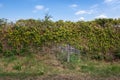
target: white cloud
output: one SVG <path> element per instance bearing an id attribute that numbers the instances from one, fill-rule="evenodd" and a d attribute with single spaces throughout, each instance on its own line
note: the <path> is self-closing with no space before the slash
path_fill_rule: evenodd
<path id="1" fill-rule="evenodd" d="M 84 17 L 80 17 L 79 21 L 80 20 L 82 20 L 82 21 L 86 19 Z"/>
<path id="2" fill-rule="evenodd" d="M 35 8 L 35 10 L 43 10 L 44 8 L 44 6 L 42 5 L 36 5 Z"/>
<path id="3" fill-rule="evenodd" d="M 97 18 L 108 18 L 106 15 L 102 14 L 101 15 L 94 17 Z"/>
<path id="4" fill-rule="evenodd" d="M 81 10 L 79 11 L 78 11 L 74 14 L 77 15 L 85 14 L 88 13 L 84 10 Z"/>
<path id="5" fill-rule="evenodd" d="M 90 9 L 90 13 L 92 14 L 96 14 L 101 10 L 100 8 L 99 10 L 100 6 L 99 4 L 95 4 L 91 6 Z"/>
<path id="6" fill-rule="evenodd" d="M 77 17 L 73 19 L 74 22 L 79 21 L 85 21 L 85 19 L 82 15 L 81 17 Z"/>
<path id="7" fill-rule="evenodd" d="M 104 0 L 105 3 L 109 3 L 115 0 Z"/>
<path id="8" fill-rule="evenodd" d="M 104 3 L 107 4 L 108 7 L 115 10 L 116 8 L 116 10 L 119 9 L 120 9 L 120 0 L 104 0 Z"/>
<path id="9" fill-rule="evenodd" d="M 43 11 L 49 11 L 49 8 L 44 7 L 46 6 L 40 5 L 36 5 L 33 11 L 33 13 L 37 13 L 37 12 L 42 10 Z"/>
<path id="10" fill-rule="evenodd" d="M 73 4 L 69 6 L 72 8 L 75 8 L 79 6 L 77 4 Z"/>
<path id="11" fill-rule="evenodd" d="M 88 11 L 84 10 L 80 10 L 76 12 L 75 15 L 79 15 L 88 14 L 92 14 L 93 12 L 93 10 Z"/>
<path id="12" fill-rule="evenodd" d="M 104 0 L 104 3 L 113 5 L 114 4 L 120 4 L 120 0 Z"/>

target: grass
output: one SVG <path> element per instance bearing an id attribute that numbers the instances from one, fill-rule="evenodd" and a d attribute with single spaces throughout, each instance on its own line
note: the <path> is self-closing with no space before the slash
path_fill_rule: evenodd
<path id="1" fill-rule="evenodd" d="M 82 72 L 88 73 L 96 76 L 106 77 L 111 76 L 120 76 L 120 65 L 115 63 L 111 64 L 110 63 L 108 64 L 102 62 L 98 63 L 97 62 L 97 66 L 96 64 L 91 64 L 94 62 L 90 62 L 90 63 L 85 64 L 87 65 L 80 65 L 81 69 L 79 70 Z"/>
<path id="2" fill-rule="evenodd" d="M 47 54 L 43 56 L 35 54 L 33 55 L 21 57 L 16 56 L 10 57 L 4 57 L 0 58 L 0 77 L 10 76 L 13 77 L 18 77 L 35 76 L 47 75 L 58 74 L 65 74 L 63 73 L 70 74 L 80 74 L 78 75 L 84 74 L 94 76 L 103 77 L 107 77 L 114 76 L 119 77 L 120 75 L 120 66 L 119 62 L 113 63 L 101 61 L 82 60 L 77 56 L 73 55 L 70 60 L 70 63 L 65 62 L 61 61 L 61 62 L 56 58 L 52 56 L 54 55 L 47 55 Z"/>
<path id="3" fill-rule="evenodd" d="M 26 74 L 24 75 L 42 75 L 52 72 L 50 73 L 54 72 L 58 72 L 57 71 L 55 68 L 55 67 L 52 66 L 47 64 L 45 61 L 46 60 L 41 60 L 41 58 L 37 58 L 36 55 L 31 55 L 33 56 L 29 55 L 31 56 L 17 57 L 19 56 L 4 57 L 0 58 L 0 76 L 6 75 L 7 76 L 14 76 L 18 74 L 22 75 Z"/>
<path id="4" fill-rule="evenodd" d="M 66 68 L 73 71 L 80 73 L 83 73 L 88 74 L 94 76 L 107 77 L 114 76 L 119 77 L 120 75 L 120 66 L 119 62 L 110 62 L 100 61 L 96 61 L 92 60 L 84 59 L 83 60 L 77 57 L 79 56 L 75 55 L 72 55 L 70 61 L 70 63 L 64 62 L 64 64 L 63 64 L 65 67 Z"/>

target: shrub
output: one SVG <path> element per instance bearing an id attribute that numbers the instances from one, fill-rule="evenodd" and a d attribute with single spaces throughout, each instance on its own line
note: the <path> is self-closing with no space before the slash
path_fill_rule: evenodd
<path id="1" fill-rule="evenodd" d="M 115 59 L 120 59 L 120 49 L 119 49 L 115 51 L 114 54 Z"/>
<path id="2" fill-rule="evenodd" d="M 104 60 L 105 59 L 104 55 L 98 54 L 94 54 L 96 55 L 92 55 L 91 58 L 97 60 Z"/>
<path id="3" fill-rule="evenodd" d="M 16 70 L 20 71 L 22 68 L 23 67 L 19 64 L 17 64 L 13 66 L 13 69 Z"/>
<path id="4" fill-rule="evenodd" d="M 45 44 L 43 43 L 49 43 L 53 42 L 61 44 L 69 44 L 74 47 L 80 49 L 82 53 L 84 56 L 88 55 L 87 57 L 94 59 L 100 60 L 104 59 L 108 59 L 109 53 L 112 53 L 109 55 L 112 55 L 111 58 L 114 57 L 118 59 L 120 58 L 120 51 L 115 51 L 118 50 L 119 50 L 120 44 L 120 28 L 118 27 L 109 26 L 106 24 L 116 25 L 109 22 L 109 19 L 103 19 L 87 22 L 81 21 L 75 22 L 65 21 L 50 22 L 48 25 L 53 25 L 53 27 L 43 27 L 46 26 L 47 26 L 45 22 L 44 21 L 37 24 L 40 21 L 29 19 L 31 20 L 21 20 L 20 23 L 23 26 L 16 26 L 17 24 L 17 22 L 15 26 L 11 27 L 10 28 L 7 24 L 7 29 L 1 28 L 0 31 L 0 42 L 1 40 L 0 46 L 0 50 L 1 54 L 3 51 L 5 56 L 18 55 L 23 55 L 28 53 L 28 52 L 33 50 L 33 48 L 36 48 L 36 52 L 38 52 L 37 49 L 39 47 L 43 47 L 41 46 Z M 104 27 L 102 25 L 101 21 L 105 22 L 104 21 L 104 20 L 108 22 L 104 24 Z M 61 55 L 60 55 L 64 61 L 67 59 Z M 115 21 L 120 21 L 118 20 L 112 20 Z M 56 27 L 54 26 L 57 25 Z M 98 54 L 101 53 L 100 55 Z M 42 26 L 43 24 L 44 26 Z M 52 44 L 51 46 L 53 46 Z M 49 23 L 49 20 L 48 21 Z M 58 24 L 59 23 L 61 24 Z"/>
<path id="5" fill-rule="evenodd" d="M 1 41 L 0 43 L 0 53 L 4 52 L 3 51 L 3 47 Z"/>
<path id="6" fill-rule="evenodd" d="M 80 55 L 78 54 L 71 54 L 70 57 L 70 62 L 73 63 L 78 63 L 80 59 Z"/>
<path id="7" fill-rule="evenodd" d="M 14 56 L 15 55 L 11 50 L 7 50 L 3 52 L 3 55 L 6 57 Z"/>

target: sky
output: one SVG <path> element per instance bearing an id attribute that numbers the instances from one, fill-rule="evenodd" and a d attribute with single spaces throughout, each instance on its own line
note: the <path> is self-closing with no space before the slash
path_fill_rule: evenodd
<path id="1" fill-rule="evenodd" d="M 43 19 L 46 13 L 48 13 L 52 16 L 52 20 L 54 21 L 61 20 L 68 20 L 72 21 L 85 20 L 94 20 L 96 18 L 120 18 L 120 0 L 0 0 L 0 18 L 5 18 L 9 20 L 14 21 L 21 19 L 31 19 L 29 18 L 38 19 Z"/>

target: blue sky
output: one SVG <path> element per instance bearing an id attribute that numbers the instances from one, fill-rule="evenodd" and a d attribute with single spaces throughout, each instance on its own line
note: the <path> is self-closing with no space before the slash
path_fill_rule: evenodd
<path id="1" fill-rule="evenodd" d="M 48 13 L 52 16 L 52 20 L 54 20 L 54 21 L 62 19 L 63 20 L 69 20 L 73 21 L 82 20 L 92 20 L 96 18 L 120 18 L 120 0 L 0 0 L 0 18 L 6 18 L 12 21 L 14 21 L 20 19 L 27 19 L 31 18 L 38 19 L 43 19 L 44 15 L 47 13 Z"/>

